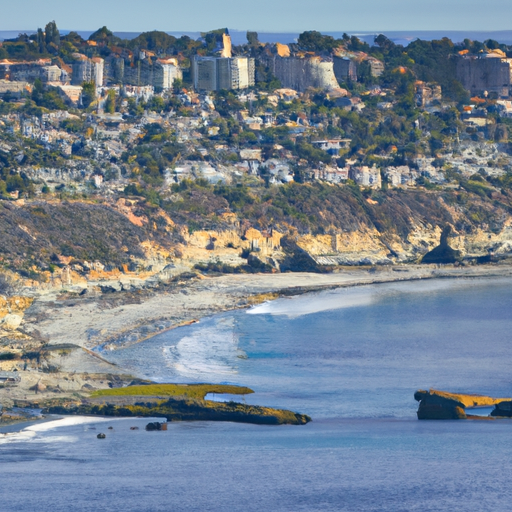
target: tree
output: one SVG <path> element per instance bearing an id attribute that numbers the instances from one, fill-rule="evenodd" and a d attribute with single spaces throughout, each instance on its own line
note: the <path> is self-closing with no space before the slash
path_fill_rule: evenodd
<path id="1" fill-rule="evenodd" d="M 179 94 L 183 88 L 183 80 L 178 78 L 177 78 L 173 80 L 173 93 L 175 94 Z"/>
<path id="2" fill-rule="evenodd" d="M 45 34 L 41 28 L 38 28 L 36 36 L 36 41 L 40 53 L 46 53 L 47 49 L 46 48 Z"/>
<path id="3" fill-rule="evenodd" d="M 51 21 L 46 25 L 45 30 L 45 42 L 47 46 L 52 43 L 58 48 L 60 44 L 60 34 L 55 21 Z"/>
<path id="4" fill-rule="evenodd" d="M 384 35 L 383 34 L 379 34 L 379 35 L 375 37 L 374 41 L 379 47 L 387 52 L 389 52 L 390 51 L 396 47 L 395 43 L 388 38 Z"/>
<path id="5" fill-rule="evenodd" d="M 145 32 L 130 41 L 130 48 L 139 48 L 159 52 L 157 53 L 165 52 L 169 52 L 173 47 L 177 40 L 175 37 L 161 31 L 153 31 L 149 32 Z"/>
<path id="6" fill-rule="evenodd" d="M 84 108 L 89 107 L 96 97 L 96 88 L 94 82 L 84 82 L 82 85 L 82 104 Z"/>
<path id="7" fill-rule="evenodd" d="M 257 32 L 247 31 L 246 35 L 248 43 L 251 47 L 256 47 L 259 45 L 258 34 Z"/>
<path id="8" fill-rule="evenodd" d="M 330 51 L 334 48 L 338 47 L 342 43 L 338 40 L 336 40 L 331 36 L 322 35 L 319 31 L 305 31 L 299 35 L 298 41 L 298 46 L 302 49 L 308 51 L 318 52 L 325 51 Z"/>
<path id="9" fill-rule="evenodd" d="M 205 33 L 201 33 L 201 35 L 204 39 L 206 44 L 207 50 L 211 52 L 215 50 L 218 44 L 222 44 L 223 40 L 223 35 L 229 33 L 227 28 L 218 29 Z"/>
<path id="10" fill-rule="evenodd" d="M 26 189 L 25 183 L 22 177 L 18 174 L 14 174 L 14 175 L 9 176 L 6 182 L 7 193 L 8 192 L 13 192 L 17 190 L 21 192 L 22 192 Z"/>
<path id="11" fill-rule="evenodd" d="M 101 42 L 106 43 L 110 43 L 118 39 L 114 35 L 105 25 L 92 34 L 91 35 L 88 40 L 91 41 Z"/>
<path id="12" fill-rule="evenodd" d="M 105 104 L 105 111 L 108 113 L 113 114 L 115 111 L 115 91 L 112 89 L 108 91 L 108 93 L 107 98 Z"/>

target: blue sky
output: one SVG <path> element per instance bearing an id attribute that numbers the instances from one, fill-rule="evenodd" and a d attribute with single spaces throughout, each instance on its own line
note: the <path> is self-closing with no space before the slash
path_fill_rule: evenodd
<path id="1" fill-rule="evenodd" d="M 166 31 L 205 31 L 226 26 L 233 29 L 275 32 L 298 32 L 306 30 L 336 31 L 459 30 L 510 30 L 512 26 L 512 0 L 392 0 L 237 0 L 112 0 L 89 0 L 77 2 L 72 0 L 18 0 L 4 3 L 0 11 L 0 30 L 26 30 L 44 26 L 49 20 L 55 20 L 60 29 L 93 30 L 104 25 L 115 31 L 144 31 L 156 29 Z"/>

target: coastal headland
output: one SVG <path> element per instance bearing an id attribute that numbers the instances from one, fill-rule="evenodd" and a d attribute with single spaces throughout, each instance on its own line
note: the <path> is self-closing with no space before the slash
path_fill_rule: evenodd
<path id="1" fill-rule="evenodd" d="M 15 421 L 11 407 L 46 407 L 52 412 L 107 414 L 109 410 L 118 415 L 127 405 L 135 407 L 134 402 L 124 398 L 119 402 L 98 402 L 102 393 L 109 395 L 111 400 L 122 389 L 139 384 L 148 385 L 107 360 L 109 351 L 121 349 L 160 333 L 224 311 L 244 308 L 272 299 L 337 288 L 400 281 L 448 278 L 476 278 L 512 276 L 512 267 L 505 264 L 462 266 L 409 265 L 388 267 L 344 268 L 335 273 L 318 274 L 313 273 L 243 274 L 208 277 L 196 272 L 136 290 L 94 294 L 82 294 L 77 290 L 57 290 L 34 297 L 20 305 L 16 313 L 20 320 L 16 328 L 2 331 L 3 358 L 0 362 L 0 369 L 6 380 L 0 390 L 0 400 L 7 420 Z M 138 410 L 139 415 L 155 416 L 154 408 L 162 408 L 157 415 L 171 419 L 213 419 L 270 423 L 305 423 L 307 417 L 286 411 L 278 411 L 239 404 L 213 404 L 200 397 L 169 397 L 155 391 L 149 401 L 145 398 L 142 402 L 153 404 L 146 411 Z"/>

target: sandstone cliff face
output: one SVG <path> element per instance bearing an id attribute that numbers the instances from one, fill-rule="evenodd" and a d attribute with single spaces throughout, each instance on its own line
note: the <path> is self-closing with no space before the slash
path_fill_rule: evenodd
<path id="1" fill-rule="evenodd" d="M 305 91 L 308 87 L 319 88 L 329 90 L 339 88 L 339 85 L 334 74 L 333 62 L 321 60 L 319 57 L 302 58 L 298 57 L 282 57 L 276 56 L 271 60 L 270 65 L 273 73 L 280 81 L 284 88 L 290 88 L 299 91 Z"/>
<path id="2" fill-rule="evenodd" d="M 280 240 L 284 235 L 274 230 L 265 233 L 253 228 L 242 231 L 234 229 L 228 229 L 221 231 L 196 231 L 191 234 L 183 233 L 184 243 L 180 245 L 179 249 L 181 256 L 178 260 L 192 267 L 198 263 L 206 263 L 212 261 L 218 261 L 233 266 L 239 266 L 247 263 L 247 259 L 241 258 L 242 251 L 250 251 L 263 258 L 275 258 L 279 259 L 282 255 L 280 248 Z"/>
<path id="3" fill-rule="evenodd" d="M 19 296 L 12 297 L 8 297 L 0 296 L 0 319 L 4 318 L 10 314 L 15 314 L 22 315 L 27 308 L 32 304 L 33 300 L 32 298 Z"/>
<path id="4" fill-rule="evenodd" d="M 420 191 L 378 192 L 370 203 L 360 191 L 352 192 L 350 187 L 293 186 L 290 209 L 278 210 L 285 199 L 276 194 L 258 204 L 258 199 L 247 209 L 228 208 L 228 203 L 216 195 L 202 194 L 201 201 L 216 206 L 199 215 L 185 209 L 165 211 L 153 205 L 146 205 L 141 198 L 123 198 L 112 204 L 102 203 L 28 201 L 24 204 L 0 201 L 0 262 L 4 267 L 14 269 L 25 278 L 25 285 L 46 289 L 61 289 L 71 285 L 87 286 L 90 281 L 168 278 L 191 269 L 197 264 L 216 262 L 235 267 L 247 264 L 248 253 L 277 269 L 283 260 L 297 251 L 310 256 L 319 266 L 384 264 L 419 262 L 422 256 L 439 244 L 442 227 L 452 227 L 449 244 L 463 258 L 512 255 L 512 218 L 505 207 L 510 199 L 506 194 L 494 201 L 475 197 L 465 198 L 456 192 L 433 193 Z M 283 249 L 282 237 L 294 241 Z M 191 195 L 190 204 L 196 206 L 198 198 Z M 215 228 L 193 230 L 197 225 Z"/>
<path id="5" fill-rule="evenodd" d="M 439 244 L 442 230 L 440 226 L 420 225 L 416 224 L 405 240 L 396 235 L 386 236 L 386 240 L 376 229 L 361 229 L 357 231 L 337 233 L 330 235 L 306 235 L 298 237 L 297 244 L 321 265 L 352 264 L 364 263 L 369 264 L 407 262 L 418 262 L 422 256 Z M 469 234 L 452 233 L 449 243 L 452 248 L 460 252 L 462 258 L 476 258 L 488 255 L 490 253 L 500 256 L 512 255 L 512 219 L 508 218 L 503 228 L 497 234 L 480 228 Z"/>

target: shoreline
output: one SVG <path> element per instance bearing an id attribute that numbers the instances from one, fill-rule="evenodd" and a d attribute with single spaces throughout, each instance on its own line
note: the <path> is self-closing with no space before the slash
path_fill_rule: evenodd
<path id="1" fill-rule="evenodd" d="M 440 267 L 413 265 L 405 265 L 401 267 L 364 269 L 358 268 L 345 269 L 335 273 L 232 274 L 216 276 L 202 276 L 200 280 L 182 283 L 171 289 L 155 290 L 136 304 L 129 301 L 129 293 L 121 292 L 84 301 L 76 298 L 52 301 L 44 298 L 36 300 L 27 313 L 23 330 L 29 334 L 34 331 L 47 340 L 48 346 L 72 343 L 88 351 L 102 347 L 103 353 L 144 341 L 158 334 L 196 322 L 202 318 L 233 310 L 246 308 L 269 300 L 335 289 L 387 283 L 433 279 L 454 279 L 499 278 L 512 277 L 512 265 L 486 265 L 471 267 Z M 42 313 L 48 314 L 46 319 L 36 317 Z"/>
<path id="2" fill-rule="evenodd" d="M 130 346 L 172 329 L 187 325 L 203 318 L 230 311 L 247 308 L 270 300 L 336 289 L 397 282 L 408 282 L 437 279 L 487 279 L 512 277 L 512 265 L 492 265 L 465 267 L 404 266 L 388 268 L 348 268 L 336 273 L 323 274 L 301 273 L 224 275 L 212 277 L 202 277 L 159 290 L 135 301 L 129 291 L 91 298 L 67 297 L 63 299 L 44 297 L 36 300 L 26 313 L 23 331 L 36 333 L 38 338 L 44 340 L 46 362 L 59 370 L 55 372 L 43 373 L 35 367 L 18 370 L 22 381 L 15 386 L 0 389 L 0 403 L 7 409 L 14 404 L 28 404 L 32 402 L 70 400 L 77 396 L 87 396 L 91 389 L 105 389 L 114 385 L 126 386 L 138 376 L 128 375 L 125 370 L 108 361 L 108 352 Z M 39 383 L 44 384 L 45 389 L 40 389 Z M 61 349 L 71 345 L 72 349 Z"/>

